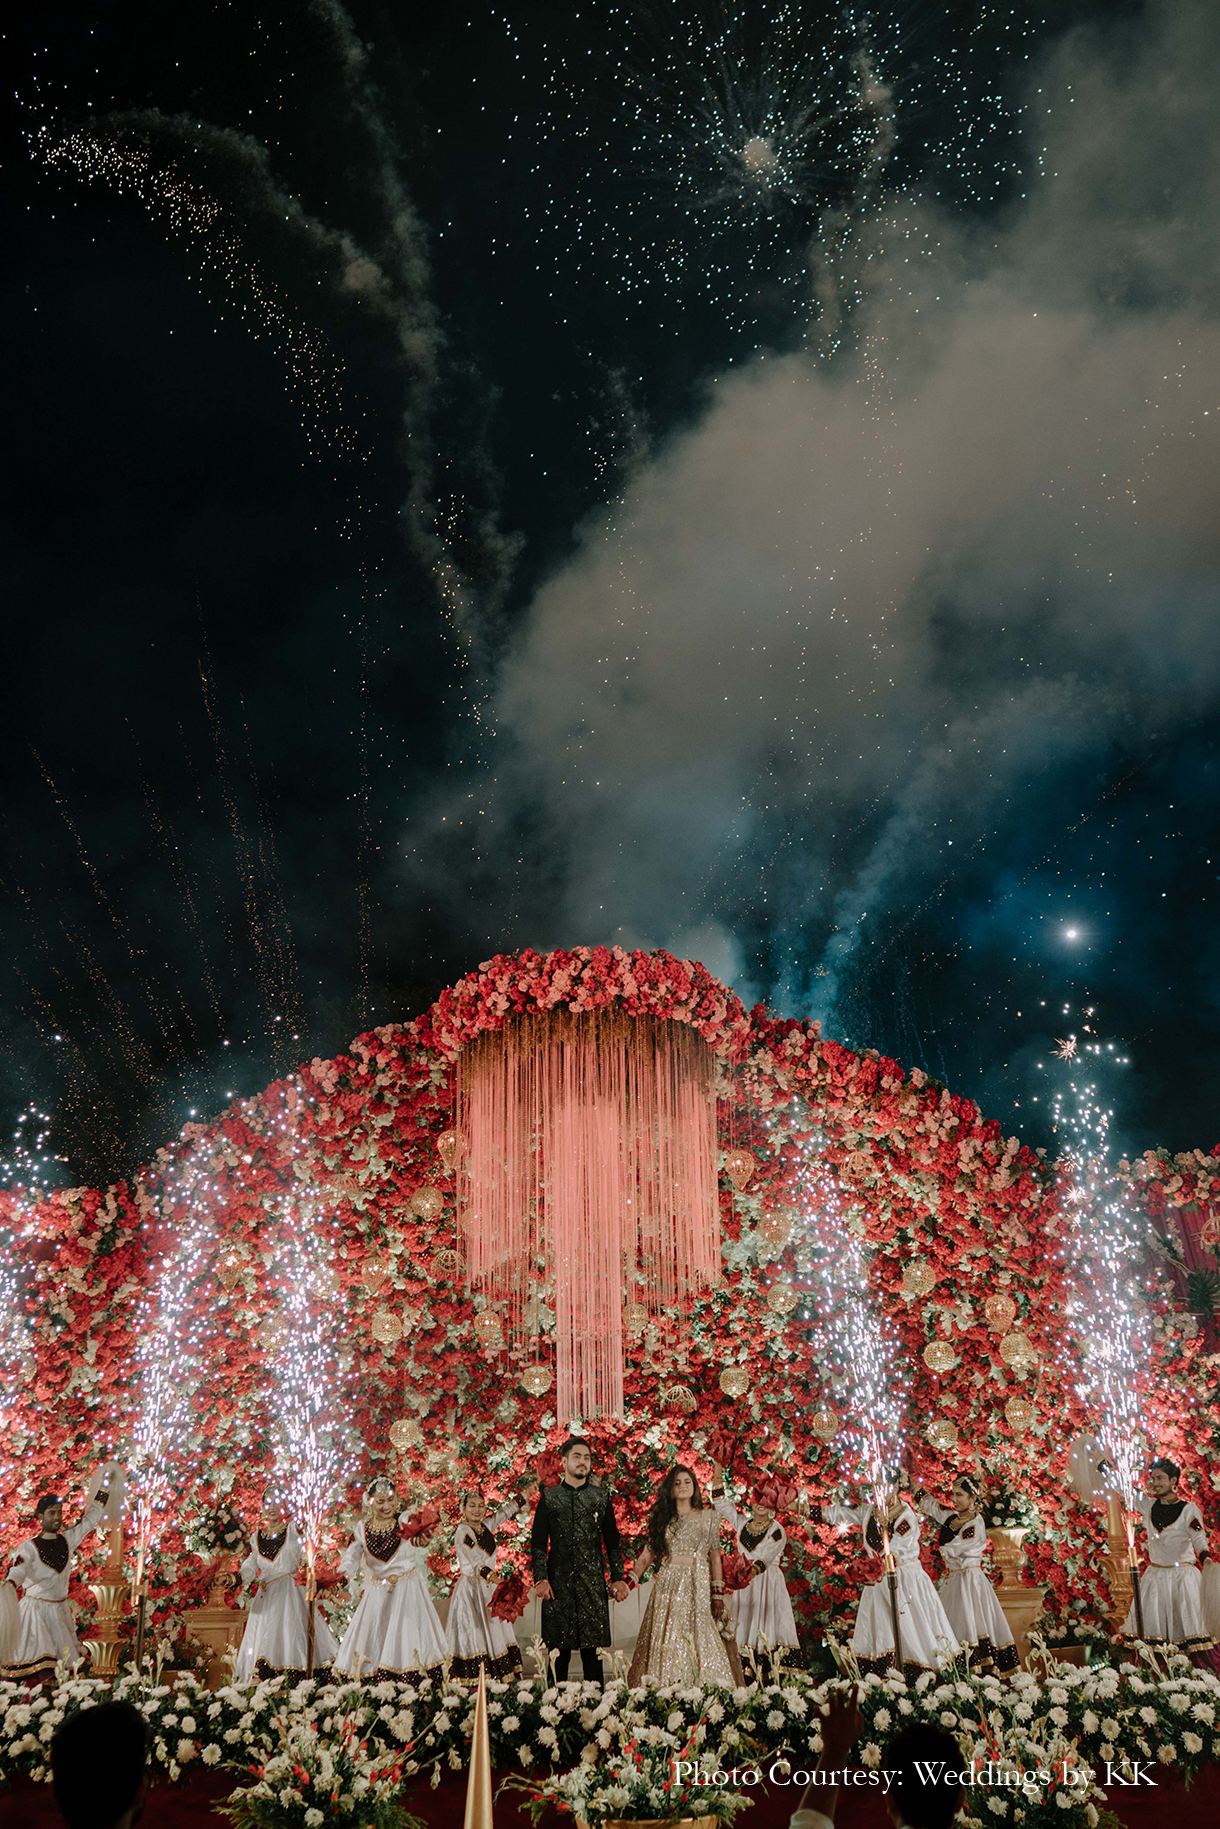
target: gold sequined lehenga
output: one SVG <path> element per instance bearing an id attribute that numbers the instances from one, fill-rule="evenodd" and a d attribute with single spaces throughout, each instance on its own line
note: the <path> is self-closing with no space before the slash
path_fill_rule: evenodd
<path id="1" fill-rule="evenodd" d="M 634 1686 L 650 1677 L 659 1683 L 697 1683 L 741 1687 L 743 1677 L 736 1645 L 722 1636 L 712 1612 L 709 1552 L 719 1539 L 720 1521 L 716 1511 L 706 1508 L 675 1519 L 668 1527 L 666 1555 L 654 1574 L 629 1673 L 629 1683 Z"/>

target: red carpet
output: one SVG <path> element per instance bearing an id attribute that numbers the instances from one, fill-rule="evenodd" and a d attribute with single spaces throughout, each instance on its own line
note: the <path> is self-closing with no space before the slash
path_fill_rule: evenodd
<path id="1" fill-rule="evenodd" d="M 1171 1818 L 1175 1829 L 1213 1829 L 1220 1820 L 1220 1767 L 1210 1765 L 1187 1791 L 1173 1778 L 1160 1788 L 1110 1793 L 1109 1806 L 1128 1829 L 1162 1829 Z M 203 1771 L 188 1784 L 160 1786 L 152 1792 L 141 1829 L 210 1829 L 229 1820 L 212 1811 L 212 1802 L 225 1798 L 233 1787 L 232 1776 Z M 0 1829 L 63 1829 L 49 1788 L 23 1779 L 0 1794 Z M 435 1829 L 457 1829 L 463 1818 L 465 1774 L 452 1774 L 435 1791 L 425 1784 L 411 1787 L 403 1798 L 407 1808 Z M 890 1818 L 879 1796 L 846 1793 L 837 1813 L 836 1829 L 889 1829 Z M 755 1808 L 739 1820 L 739 1829 L 785 1829 L 797 1796 L 758 1796 Z M 507 1795 L 495 1802 L 496 1829 L 526 1829 L 529 1819 L 524 1800 Z M 549 1815 L 543 1824 L 571 1825 L 572 1818 Z"/>

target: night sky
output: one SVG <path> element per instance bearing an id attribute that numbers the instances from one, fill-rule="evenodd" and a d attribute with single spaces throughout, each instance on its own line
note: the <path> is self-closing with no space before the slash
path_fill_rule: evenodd
<path id="1" fill-rule="evenodd" d="M 1220 1136 L 1220 944 L 1213 915 L 1220 872 L 1220 242 L 1220 41 L 1211 0 L 1075 7 L 747 5 L 505 5 L 495 10 L 335 5 L 34 8 L 8 37 L 3 176 L 5 740 L 0 751 L 0 1114 L 38 1106 L 74 1181 L 125 1173 L 180 1128 L 370 1025 L 413 1014 L 491 951 L 615 941 L 697 955 L 745 996 L 926 1069 L 1033 1143 L 1049 1143 L 1058 1037 L 1103 1050 L 1094 1078 L 1121 1149 L 1210 1147 Z"/>

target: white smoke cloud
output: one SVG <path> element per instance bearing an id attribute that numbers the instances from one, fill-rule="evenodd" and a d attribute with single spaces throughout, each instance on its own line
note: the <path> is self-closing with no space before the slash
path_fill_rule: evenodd
<path id="1" fill-rule="evenodd" d="M 1220 451 L 1216 118 L 1220 49 L 1209 9 L 1183 1 L 1153 9 L 1146 22 L 1071 33 L 1031 78 L 1029 124 L 1043 173 L 1000 226 L 961 223 L 926 204 L 892 212 L 857 254 L 868 279 L 855 356 L 825 366 L 803 355 L 761 357 L 715 384 L 701 422 L 653 455 L 537 596 L 499 678 L 500 767 L 476 823 L 485 870 L 511 865 L 521 889 L 519 934 L 486 937 L 552 943 L 629 935 L 661 942 L 713 925 L 742 959 L 732 932 L 743 908 L 823 955 L 813 1008 L 827 1016 L 871 912 L 935 890 L 955 853 L 983 843 L 1029 775 L 1103 746 L 1113 735 L 1196 714 L 1218 686 L 1216 481 Z M 561 878 L 530 896 L 525 820 L 567 858 Z"/>

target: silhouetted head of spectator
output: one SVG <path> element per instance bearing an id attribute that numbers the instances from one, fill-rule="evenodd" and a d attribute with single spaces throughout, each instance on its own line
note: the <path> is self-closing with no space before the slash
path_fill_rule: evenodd
<path id="1" fill-rule="evenodd" d="M 893 1820 L 907 1829 L 947 1829 L 958 1813 L 962 1797 L 959 1775 L 967 1763 L 955 1738 L 947 1732 L 931 1726 L 913 1726 L 894 1735 L 884 1747 L 883 1767 L 894 1775 L 889 1801 Z"/>
<path id="2" fill-rule="evenodd" d="M 68 1829 L 133 1829 L 142 1816 L 146 1792 L 147 1733 L 144 1718 L 130 1702 L 112 1701 L 82 1710 L 66 1719 L 56 1733 L 50 1747 L 54 1796 Z"/>

